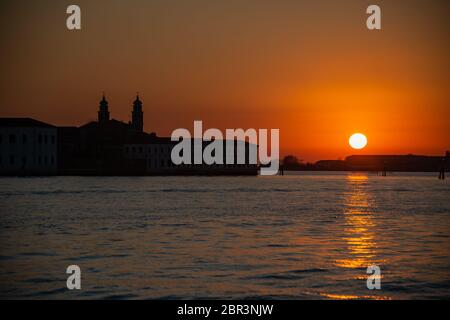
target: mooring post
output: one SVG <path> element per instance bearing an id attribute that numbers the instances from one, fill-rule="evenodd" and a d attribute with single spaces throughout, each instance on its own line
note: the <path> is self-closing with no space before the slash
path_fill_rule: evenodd
<path id="1" fill-rule="evenodd" d="M 445 180 L 445 171 L 450 159 L 450 151 L 446 151 L 445 157 L 442 159 L 441 166 L 439 170 L 439 179 L 441 180 Z"/>

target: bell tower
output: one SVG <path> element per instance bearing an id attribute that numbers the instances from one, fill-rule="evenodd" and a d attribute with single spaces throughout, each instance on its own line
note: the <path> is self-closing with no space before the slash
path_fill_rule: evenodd
<path id="1" fill-rule="evenodd" d="M 137 132 L 143 132 L 143 119 L 142 102 L 140 101 L 139 94 L 137 94 L 136 99 L 133 103 L 132 118 L 132 123 L 131 125 L 133 130 Z"/>
<path id="2" fill-rule="evenodd" d="M 108 102 L 106 99 L 104 93 L 102 99 L 100 102 L 98 114 L 98 122 L 99 124 L 103 124 L 109 121 L 110 117 L 110 114 L 108 110 Z"/>

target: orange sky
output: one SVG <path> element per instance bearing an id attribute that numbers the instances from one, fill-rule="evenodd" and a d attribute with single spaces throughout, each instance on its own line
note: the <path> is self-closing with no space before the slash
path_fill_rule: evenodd
<path id="1" fill-rule="evenodd" d="M 450 23 L 447 16 L 450 8 L 448 0 L 422 1 L 412 0 L 378 1 L 222 0 L 181 0 L 75 1 L 82 9 L 82 31 L 67 31 L 65 24 L 65 10 L 71 1 L 0 1 L 1 29 L 0 116 L 28 116 L 57 125 L 79 125 L 95 119 L 101 92 L 106 91 L 112 116 L 117 119 L 128 121 L 135 92 L 139 91 L 144 102 L 145 130 L 168 136 L 175 128 L 186 127 L 192 130 L 193 120 L 203 120 L 204 127 L 231 128 L 280 128 L 282 154 L 292 153 L 307 161 L 342 158 L 351 154 L 387 154 L 396 153 L 441 154 L 450 147 L 450 131 L 447 123 L 450 118 L 449 37 Z M 369 31 L 365 26 L 367 5 L 377 3 L 382 9 L 382 31 Z M 351 150 L 347 144 L 349 135 L 355 132 L 366 133 L 369 145 L 361 151 Z"/>

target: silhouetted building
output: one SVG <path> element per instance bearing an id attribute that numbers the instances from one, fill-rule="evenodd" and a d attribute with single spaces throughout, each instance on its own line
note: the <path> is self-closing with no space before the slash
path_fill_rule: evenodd
<path id="1" fill-rule="evenodd" d="M 58 135 L 57 133 L 58 171 L 59 173 L 70 172 L 71 169 L 76 168 L 78 164 L 81 145 L 80 142 L 80 129 L 77 127 L 58 127 L 57 129 Z"/>
<path id="2" fill-rule="evenodd" d="M 243 164 L 237 165 L 174 165 L 171 160 L 171 153 L 173 146 L 178 142 L 172 142 L 169 137 L 159 137 L 154 133 L 144 133 L 142 102 L 138 94 L 133 103 L 131 122 L 127 123 L 110 118 L 107 99 L 103 94 L 98 111 L 98 120 L 87 123 L 78 128 L 72 127 L 64 127 L 58 128 L 58 150 L 59 158 L 58 166 L 60 174 L 67 175 L 170 175 L 196 174 L 235 174 L 244 175 L 249 174 L 256 175 L 258 168 L 256 164 L 252 165 Z M 247 144 L 246 149 L 247 155 L 249 146 Z"/>
<path id="3" fill-rule="evenodd" d="M 145 164 L 145 174 L 154 175 L 162 174 L 167 175 L 256 175 L 258 171 L 258 164 L 250 164 L 250 154 L 252 146 L 256 147 L 253 151 L 257 152 L 256 146 L 252 145 L 247 142 L 242 142 L 234 141 L 234 164 L 226 164 L 226 160 L 227 150 L 226 141 L 222 141 L 223 148 L 222 153 L 223 154 L 222 163 L 216 164 L 207 164 L 203 162 L 199 164 L 194 164 L 194 154 L 191 153 L 190 164 L 183 164 L 177 165 L 173 164 L 171 157 L 172 149 L 178 142 L 171 141 L 169 137 L 146 137 L 142 136 L 139 144 L 135 139 L 132 143 L 124 145 L 124 157 L 131 160 L 142 160 Z M 237 164 L 237 148 L 242 146 L 244 149 L 245 163 L 241 164 Z M 202 151 L 209 145 L 212 141 L 202 141 Z M 194 139 L 190 139 L 191 145 L 191 150 L 194 150 Z"/>
<path id="4" fill-rule="evenodd" d="M 132 122 L 127 123 L 114 119 L 110 119 L 109 105 L 104 94 L 99 104 L 98 117 L 98 121 L 91 121 L 77 128 L 71 127 L 64 127 L 58 128 L 59 133 L 58 148 L 59 158 L 60 160 L 58 164 L 60 174 L 91 175 L 106 175 L 139 174 L 145 169 L 140 164 L 123 157 L 123 145 L 135 140 L 140 141 L 144 137 L 148 138 L 156 136 L 143 132 L 143 120 L 142 103 L 137 96 L 133 105 Z"/>
<path id="5" fill-rule="evenodd" d="M 103 124 L 108 122 L 110 118 L 110 114 L 108 108 L 108 103 L 104 95 L 103 95 L 102 99 L 100 102 L 100 104 L 98 114 L 98 122 L 99 124 Z"/>
<path id="6" fill-rule="evenodd" d="M 143 118 L 142 103 L 139 98 L 139 95 L 137 95 L 135 100 L 133 104 L 132 119 L 132 127 L 134 131 L 139 132 L 143 132 Z"/>
<path id="7" fill-rule="evenodd" d="M 5 175 L 24 175 L 28 174 L 41 175 L 51 175 L 57 173 L 57 128 L 49 124 L 29 118 L 0 118 L 0 174 Z"/>
<path id="8" fill-rule="evenodd" d="M 416 172 L 437 172 L 442 166 L 442 157 L 436 156 L 406 155 L 354 155 L 346 158 L 344 161 L 340 160 L 322 160 L 317 162 L 314 166 L 316 170 L 341 171 L 362 171 L 385 172 L 393 171 Z"/>
<path id="9" fill-rule="evenodd" d="M 347 166 L 352 170 L 365 171 L 398 171 L 421 172 L 437 172 L 439 169 L 442 157 L 436 156 L 429 156 L 413 155 L 356 155 L 347 157 L 345 161 Z"/>

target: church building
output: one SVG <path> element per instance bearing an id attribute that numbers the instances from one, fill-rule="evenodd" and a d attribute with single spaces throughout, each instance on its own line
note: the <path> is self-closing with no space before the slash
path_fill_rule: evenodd
<path id="1" fill-rule="evenodd" d="M 171 137 L 159 137 L 154 133 L 145 133 L 144 128 L 144 120 L 143 103 L 138 94 L 133 100 L 131 114 L 131 121 L 125 122 L 111 118 L 108 99 L 103 95 L 99 103 L 97 114 L 97 121 L 91 121 L 79 127 L 58 127 L 28 118 L 0 118 L 0 175 L 47 175 L 51 174 L 68 175 L 256 175 L 258 170 L 257 165 L 244 164 L 188 164 L 174 165 L 171 159 L 172 148 L 179 142 L 171 141 Z M 203 149 L 212 141 L 203 141 Z M 250 147 L 246 144 L 246 155 Z"/>

